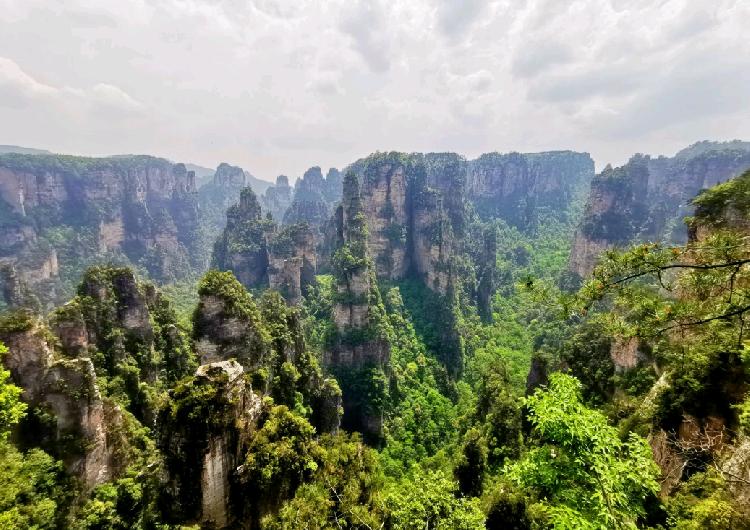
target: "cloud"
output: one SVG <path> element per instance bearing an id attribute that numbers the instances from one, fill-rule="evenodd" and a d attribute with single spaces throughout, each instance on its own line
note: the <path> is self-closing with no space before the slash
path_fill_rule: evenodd
<path id="1" fill-rule="evenodd" d="M 143 105 L 117 86 L 105 83 L 98 83 L 86 89 L 70 87 L 56 87 L 48 85 L 37 80 L 22 70 L 18 64 L 8 58 L 0 57 L 0 105 L 4 104 L 12 106 L 23 105 L 51 105 L 60 107 L 85 105 L 96 110 L 115 110 L 125 112 L 139 111 L 143 109 Z"/>
<path id="2" fill-rule="evenodd" d="M 311 80 L 306 84 L 306 88 L 311 91 L 324 96 L 327 95 L 343 95 L 344 91 L 342 84 L 341 73 L 334 71 L 322 71 L 315 74 Z"/>
<path id="3" fill-rule="evenodd" d="M 54 88 L 39 82 L 27 74 L 13 61 L 7 58 L 0 57 L 0 106 L 17 107 L 33 103 L 36 99 L 55 96 L 58 91 Z"/>
<path id="4" fill-rule="evenodd" d="M 487 3 L 483 0 L 437 0 L 437 25 L 443 35 L 452 40 L 458 40 L 465 36 L 476 22 L 479 17 L 487 7 Z"/>
<path id="5" fill-rule="evenodd" d="M 556 66 L 564 65 L 570 62 L 574 59 L 574 55 L 571 49 L 563 43 L 552 39 L 546 39 L 522 47 L 516 53 L 513 59 L 512 70 L 513 74 L 520 77 L 533 77 L 550 69 Z"/>
<path id="6" fill-rule="evenodd" d="M 738 1 L 650 0 L 279 0 L 116 0 L 50 2 L 43 0 L 0 0 L 0 142 L 82 153 L 146 152 L 210 166 L 229 161 L 270 180 L 280 173 L 296 176 L 312 165 L 342 166 L 375 150 L 433 151 L 460 150 L 471 157 L 485 151 L 534 150 L 568 148 L 591 152 L 600 163 L 624 161 L 633 151 L 670 152 L 694 140 L 713 136 L 750 138 L 750 41 L 745 38 L 750 3 Z"/>
<path id="7" fill-rule="evenodd" d="M 143 109 L 143 105 L 117 86 L 105 83 L 98 83 L 91 88 L 90 93 L 92 101 L 96 104 L 112 109 L 116 109 L 128 112 L 131 111 L 139 111 Z"/>
<path id="8" fill-rule="evenodd" d="M 386 23 L 382 5 L 379 0 L 353 0 L 344 11 L 340 24 L 340 29 L 351 37 L 355 50 L 359 53 L 365 62 L 372 71 L 380 73 L 387 71 L 390 67 L 390 52 L 389 29 Z"/>

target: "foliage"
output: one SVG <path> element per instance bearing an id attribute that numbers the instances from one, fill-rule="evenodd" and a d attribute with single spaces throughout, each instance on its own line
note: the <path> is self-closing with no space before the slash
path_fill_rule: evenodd
<path id="1" fill-rule="evenodd" d="M 39 449 L 33 449 L 23 454 L 7 441 L 11 429 L 25 416 L 26 404 L 20 401 L 21 389 L 9 382 L 9 371 L 0 368 L 0 528 L 35 529 L 55 528 L 59 522 L 60 510 L 67 501 L 66 483 L 61 464 Z M 0 342 L 0 360 L 7 352 L 7 348 Z"/>
<path id="2" fill-rule="evenodd" d="M 465 498 L 458 496 L 456 484 L 440 472 L 415 472 L 412 476 L 406 477 L 391 487 L 386 494 L 385 503 L 388 514 L 387 520 L 389 527 L 395 530 L 410 530 L 416 528 L 433 528 L 437 530 L 475 530 L 484 529 L 484 515 L 480 508 L 478 499 Z"/>
<path id="3" fill-rule="evenodd" d="M 691 242 L 685 248 L 648 244 L 638 245 L 624 252 L 611 251 L 595 270 L 593 278 L 582 287 L 578 297 L 579 311 L 588 311 L 600 308 L 613 308 L 600 318 L 613 335 L 641 338 L 651 346 L 655 358 L 669 373 L 669 386 L 660 394 L 656 421 L 671 429 L 680 422 L 683 412 L 703 417 L 712 413 L 728 419 L 736 415 L 731 408 L 743 399 L 743 389 L 728 381 L 743 381 L 746 362 L 744 343 L 744 318 L 750 307 L 749 275 L 750 249 L 741 233 L 730 230 L 714 230 L 699 241 Z"/>
<path id="4" fill-rule="evenodd" d="M 21 420 L 26 413 L 27 405 L 19 399 L 23 390 L 9 382 L 10 372 L 4 369 L 0 366 L 0 443 L 6 441 L 9 435 L 11 428 Z M 0 343 L 0 362 L 8 352 L 7 348 L 4 344 Z"/>
<path id="5" fill-rule="evenodd" d="M 330 528 L 334 526 L 357 529 L 373 529 L 381 527 L 383 506 L 379 491 L 383 486 L 374 451 L 365 446 L 357 435 L 323 436 L 319 443 L 320 461 L 310 482 L 303 484 L 292 499 L 284 504 L 276 515 L 268 516 L 263 522 L 263 527 L 269 529 L 303 528 L 320 529 Z"/>
<path id="6" fill-rule="evenodd" d="M 639 517 L 645 514 L 644 499 L 658 491 L 657 477 L 658 471 L 646 441 L 632 433 L 625 442 L 619 439 L 617 429 L 607 424 L 607 420 L 600 412 L 587 408 L 581 401 L 581 385 L 575 378 L 561 373 L 551 374 L 549 389 L 538 391 L 526 400 L 530 422 L 534 429 L 536 445 L 519 461 L 508 468 L 508 474 L 518 485 L 534 492 L 540 513 L 553 528 L 635 528 Z"/>
<path id="7" fill-rule="evenodd" d="M 278 405 L 270 410 L 267 418 L 250 443 L 241 471 L 240 478 L 247 486 L 251 493 L 249 498 L 253 499 L 257 508 L 266 505 L 278 508 L 282 500 L 294 497 L 298 487 L 311 479 L 318 467 L 322 456 L 322 450 L 314 439 L 314 428 L 302 417 L 289 410 L 286 406 Z"/>
<path id="8" fill-rule="evenodd" d="M 35 449 L 22 453 L 5 441 L 0 441 L 0 527 L 11 529 L 50 529 L 59 527 L 63 510 L 69 499 L 70 490 L 61 464 L 39 449 Z"/>
<path id="9" fill-rule="evenodd" d="M 705 224 L 709 224 L 714 227 L 725 226 L 738 218 L 746 217 L 750 211 L 750 171 L 747 171 L 740 176 L 706 190 L 696 197 L 693 202 L 696 207 L 695 219 L 691 220 L 691 224 L 698 222 Z"/>
<path id="10" fill-rule="evenodd" d="M 413 462 L 419 462 L 434 455 L 452 441 L 455 434 L 456 413 L 452 402 L 441 387 L 447 383 L 447 372 L 435 359 L 428 354 L 425 345 L 417 334 L 410 317 L 404 306 L 399 287 L 389 289 L 384 298 L 391 331 L 388 341 L 391 349 L 392 386 L 388 405 L 386 409 L 385 426 L 386 445 L 383 454 L 387 473 L 400 476 Z"/>
<path id="11" fill-rule="evenodd" d="M 740 506 L 729 494 L 726 481 L 719 474 L 712 470 L 701 473 L 697 473 L 681 486 L 677 493 L 670 499 L 667 505 L 669 514 L 669 526 L 677 530 L 724 530 L 748 528 L 748 521 L 742 512 L 747 510 L 747 506 Z"/>

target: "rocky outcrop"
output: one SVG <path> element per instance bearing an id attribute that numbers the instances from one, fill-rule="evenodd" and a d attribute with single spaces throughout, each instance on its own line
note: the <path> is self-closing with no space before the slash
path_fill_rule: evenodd
<path id="1" fill-rule="evenodd" d="M 541 214 L 564 216 L 573 200 L 581 193 L 593 175 L 593 162 L 587 153 L 565 152 L 509 154 L 489 153 L 469 162 L 455 153 L 408 154 L 398 153 L 377 153 L 354 163 L 348 168 L 361 178 L 364 209 L 370 231 L 368 247 L 379 279 L 397 280 L 409 275 L 421 277 L 427 286 L 438 292 L 446 294 L 458 272 L 455 261 L 469 250 L 464 249 L 468 219 L 468 209 L 472 208 L 484 219 L 499 218 L 524 229 L 532 229 Z"/>
<path id="2" fill-rule="evenodd" d="M 199 367 L 194 378 L 180 385 L 170 393 L 174 405 L 163 411 L 160 417 L 160 445 L 165 456 L 169 479 L 167 488 L 169 497 L 168 512 L 175 521 L 189 521 L 220 529 L 230 527 L 234 522 L 230 504 L 235 495 L 233 491 L 233 479 L 249 441 L 258 423 L 262 410 L 262 400 L 253 391 L 240 364 L 231 360 L 206 364 Z"/>
<path id="3" fill-rule="evenodd" d="M 193 337 L 196 351 L 202 364 L 207 364 L 234 359 L 240 362 L 246 370 L 255 370 L 262 367 L 270 350 L 269 338 L 264 328 L 261 315 L 251 296 L 230 273 L 209 272 L 203 279 L 199 287 L 199 303 L 193 318 Z"/>
<path id="4" fill-rule="evenodd" d="M 466 169 L 465 161 L 457 155 L 450 153 L 440 154 L 434 153 L 424 156 L 425 178 L 415 178 L 412 194 L 412 208 L 414 212 L 414 218 L 411 224 L 412 228 L 413 269 L 416 274 L 420 275 L 429 288 L 445 296 L 453 286 L 456 269 L 453 262 L 461 255 L 460 240 L 464 235 L 466 226 L 465 199 Z"/>
<path id="5" fill-rule="evenodd" d="M 269 261 L 268 276 L 270 288 L 279 291 L 289 304 L 295 305 L 301 302 L 303 293 L 306 293 L 308 286 L 314 284 L 317 265 L 315 236 L 306 223 L 285 226 L 273 234 L 269 246 Z"/>
<path id="6" fill-rule="evenodd" d="M 313 227 L 317 228 L 327 221 L 331 212 L 331 206 L 324 196 L 326 182 L 319 167 L 312 167 L 305 172 L 302 178 L 296 182 L 293 201 L 284 215 L 283 222 L 289 224 L 304 222 Z"/>
<path id="7" fill-rule="evenodd" d="M 373 264 L 368 252 L 367 227 L 358 177 L 352 172 L 348 172 L 344 179 L 342 201 L 335 214 L 338 245 L 331 262 L 336 281 L 332 317 L 337 332 L 335 342 L 324 354 L 324 362 L 337 377 L 342 386 L 344 409 L 343 423 L 348 429 L 360 431 L 369 441 L 378 441 L 382 435 L 383 411 L 370 401 L 369 392 L 363 390 L 376 383 L 379 375 L 389 370 L 390 350 L 387 334 L 385 311 L 378 288 Z"/>
<path id="8" fill-rule="evenodd" d="M 13 265 L 32 290 L 47 302 L 56 300 L 67 292 L 56 288 L 64 279 L 59 279 L 59 268 L 72 267 L 84 261 L 114 255 L 132 263 L 144 266 L 155 279 L 169 280 L 203 266 L 198 238 L 199 211 L 195 194 L 195 176 L 182 165 L 147 156 L 129 156 L 105 158 L 88 158 L 57 155 L 32 155 L 0 154 L 0 261 Z"/>
<path id="9" fill-rule="evenodd" d="M 514 153 L 507 154 L 489 153 L 469 162 L 467 174 L 467 196 L 483 218 L 500 218 L 517 227 L 527 229 L 535 227 L 541 210 L 559 216 L 564 214 L 578 192 L 588 184 L 594 174 L 594 163 L 588 154 L 569 151 L 554 151 L 528 154 Z"/>
<path id="10" fill-rule="evenodd" d="M 398 280 L 406 276 L 410 264 L 407 259 L 407 230 L 411 219 L 408 212 L 406 167 L 396 159 L 385 159 L 380 163 L 369 166 L 363 171 L 362 208 L 368 224 L 368 250 L 371 256 L 375 256 L 374 263 L 378 278 Z"/>
<path id="11" fill-rule="evenodd" d="M 261 198 L 261 202 L 265 211 L 271 214 L 274 220 L 278 222 L 282 221 L 287 210 L 292 202 L 292 189 L 289 184 L 288 177 L 284 175 L 279 175 L 274 186 L 269 187 Z"/>
<path id="12" fill-rule="evenodd" d="M 680 244 L 687 240 L 687 231 L 681 219 L 693 213 L 691 201 L 702 190 L 735 177 L 750 167 L 750 145 L 739 143 L 719 143 L 701 142 L 680 152 L 673 158 L 636 155 L 624 166 L 614 169 L 609 166 L 591 182 L 591 190 L 582 221 L 576 234 L 570 256 L 569 269 L 581 277 L 586 277 L 591 273 L 602 250 L 623 247 L 636 242 L 663 241 Z"/>
<path id="13" fill-rule="evenodd" d="M 326 201 L 331 205 L 335 205 L 341 200 L 343 187 L 343 173 L 336 168 L 329 168 L 328 172 L 327 172 L 323 189 L 323 195 Z"/>
<path id="14" fill-rule="evenodd" d="M 240 192 L 247 186 L 245 173 L 242 168 L 223 163 L 218 166 L 211 182 L 205 184 L 199 189 L 198 194 L 203 220 L 210 234 L 219 234 L 225 225 L 227 209 L 237 202 Z"/>
<path id="15" fill-rule="evenodd" d="M 80 479 L 86 492 L 114 477 L 121 469 L 117 462 L 107 434 L 108 426 L 105 417 L 105 406 L 96 383 L 96 375 L 92 361 L 87 357 L 71 359 L 62 357 L 50 342 L 51 335 L 43 323 L 30 313 L 19 312 L 5 315 L 0 323 L 0 339 L 9 347 L 9 353 L 2 359 L 14 382 L 23 389 L 22 399 L 31 406 L 32 411 L 38 410 L 51 415 L 54 420 L 53 431 L 49 433 L 33 432 L 35 442 L 49 435 L 48 444 L 54 454 L 63 459 L 68 472 Z"/>
<path id="16" fill-rule="evenodd" d="M 367 222 L 368 233 L 367 242 L 369 255 L 373 261 L 378 279 L 399 280 L 411 274 L 422 276 L 431 287 L 444 289 L 447 284 L 447 261 L 450 251 L 450 241 L 449 228 L 442 223 L 450 221 L 445 202 L 450 194 L 450 206 L 459 205 L 454 212 L 457 223 L 463 224 L 463 182 L 451 182 L 452 177 L 442 174 L 446 166 L 440 164 L 440 155 L 408 155 L 400 153 L 376 153 L 351 165 L 349 170 L 357 176 L 362 184 L 361 196 L 362 212 Z M 456 154 L 453 167 L 460 172 L 465 168 Z"/>
<path id="17" fill-rule="evenodd" d="M 76 297 L 49 315 L 49 326 L 56 339 L 61 356 L 71 359 L 90 358 L 98 374 L 119 382 L 127 404 L 126 409 L 145 425 L 154 426 L 156 404 L 149 394 L 143 392 L 143 383 L 155 383 L 171 384 L 191 373 L 196 365 L 185 334 L 177 324 L 176 317 L 168 301 L 150 284 L 138 281 L 132 271 L 126 268 L 95 267 L 85 273 Z"/>
<path id="18" fill-rule="evenodd" d="M 212 267 L 221 270 L 231 270 L 244 286 L 249 288 L 268 284 L 268 246 L 267 241 L 270 235 L 275 229 L 275 225 L 272 220 L 262 218 L 261 205 L 251 188 L 244 188 L 241 193 L 239 203 L 231 206 L 226 213 L 226 228 L 215 244 L 212 261 Z"/>
<path id="19" fill-rule="evenodd" d="M 497 234 L 494 227 L 490 227 L 485 229 L 482 235 L 483 243 L 481 254 L 477 260 L 477 286 L 476 293 L 477 307 L 480 317 L 486 322 L 491 322 L 493 319 L 492 308 L 492 298 L 495 292 L 498 277 L 497 262 Z"/>
<path id="20" fill-rule="evenodd" d="M 255 195 L 250 188 L 245 188 L 242 192 L 239 204 L 231 207 L 227 212 L 227 225 L 221 237 L 215 244 L 213 258 L 213 268 L 231 271 L 247 289 L 269 287 L 280 291 L 289 304 L 298 304 L 308 285 L 314 282 L 317 266 L 315 235 L 306 223 L 287 225 L 279 228 L 271 218 L 262 216 L 261 207 Z"/>

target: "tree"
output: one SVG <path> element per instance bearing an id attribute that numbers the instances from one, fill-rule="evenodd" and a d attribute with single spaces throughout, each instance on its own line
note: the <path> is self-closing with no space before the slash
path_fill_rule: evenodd
<path id="1" fill-rule="evenodd" d="M 284 504 L 277 514 L 267 517 L 263 522 L 263 527 L 271 530 L 293 528 L 319 529 L 338 528 L 373 530 L 382 528 L 382 503 L 380 495 L 382 480 L 375 451 L 364 445 L 358 434 L 348 435 L 325 435 L 318 444 L 321 450 L 319 464 L 310 482 L 303 484 L 292 499 Z"/>
<path id="2" fill-rule="evenodd" d="M 398 482 L 386 495 L 386 508 L 388 512 L 388 528 L 395 530 L 428 529 L 441 530 L 477 530 L 484 529 L 485 518 L 480 508 L 478 499 L 461 497 L 457 493 L 457 485 L 441 472 L 428 472 L 416 471 L 413 475 Z"/>
<path id="3" fill-rule="evenodd" d="M 645 515 L 644 500 L 658 492 L 658 469 L 653 460 L 649 446 L 644 439 L 632 432 L 625 442 L 619 438 L 617 429 L 609 425 L 603 413 L 588 408 L 582 403 L 581 385 L 574 377 L 561 373 L 555 373 L 550 376 L 549 389 L 540 390 L 525 400 L 536 444 L 520 461 L 508 467 L 509 476 L 520 486 L 529 490 L 537 500 L 533 508 L 555 529 L 607 528 L 619 529 L 634 528 L 639 517 Z"/>
<path id="4" fill-rule="evenodd" d="M 13 426 L 19 422 L 24 417 L 27 407 L 27 405 L 19 399 L 23 390 L 9 382 L 10 372 L 4 369 L 0 366 L 0 442 L 6 441 Z M 5 354 L 9 351 L 4 344 L 0 343 L 0 362 Z"/>
<path id="5" fill-rule="evenodd" d="M 43 451 L 35 449 L 24 454 L 20 452 L 7 441 L 11 429 L 25 416 L 26 404 L 20 401 L 21 389 L 9 382 L 10 372 L 0 368 L 0 528 L 37 529 L 55 528 L 59 504 L 65 500 L 62 465 Z M 7 348 L 0 342 L 0 359 L 8 352 Z"/>

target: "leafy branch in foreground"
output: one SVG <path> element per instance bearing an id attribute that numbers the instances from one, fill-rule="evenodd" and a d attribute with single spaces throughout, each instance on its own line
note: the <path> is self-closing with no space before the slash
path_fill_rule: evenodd
<path id="1" fill-rule="evenodd" d="M 621 440 L 615 427 L 609 425 L 604 414 L 583 405 L 581 394 L 581 385 L 577 379 L 562 373 L 555 373 L 550 376 L 549 389 L 539 391 L 525 400 L 537 445 L 519 461 L 508 468 L 509 477 L 520 486 L 532 491 L 537 500 L 534 507 L 550 526 L 556 529 L 606 528 L 621 529 L 636 528 L 637 519 L 645 515 L 645 500 L 658 492 L 658 470 L 646 440 L 632 432 L 626 441 Z"/>
<path id="2" fill-rule="evenodd" d="M 710 235 L 706 240 L 683 247 L 667 247 L 653 243 L 638 245 L 626 251 L 608 251 L 592 277 L 579 291 L 578 302 L 583 312 L 603 302 L 609 306 L 625 334 L 653 338 L 669 332 L 691 333 L 688 328 L 714 323 L 725 331 L 732 329 L 735 347 L 741 345 L 744 339 L 746 314 L 750 311 L 750 245 L 747 238 L 733 232 L 723 230 Z"/>

